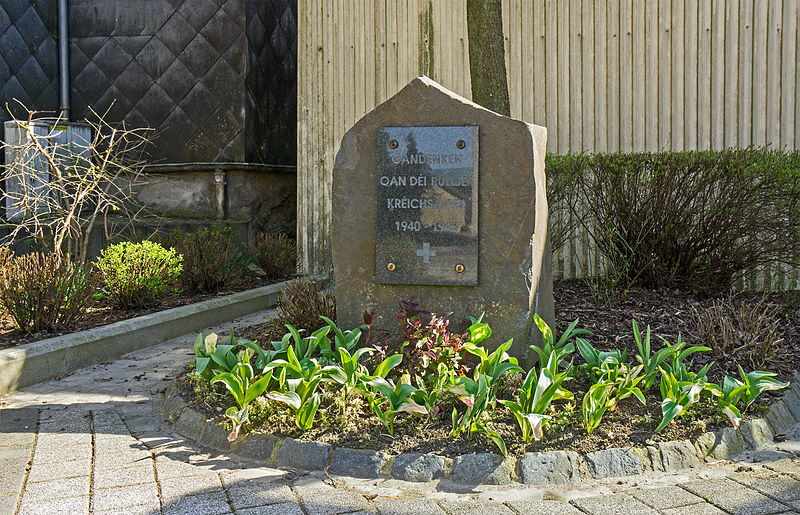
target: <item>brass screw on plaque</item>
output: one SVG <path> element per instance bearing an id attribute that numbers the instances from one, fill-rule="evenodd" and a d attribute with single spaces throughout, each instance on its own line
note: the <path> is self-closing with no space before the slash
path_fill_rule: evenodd
<path id="1" fill-rule="evenodd" d="M 465 269 L 466 268 L 462 265 L 464 264 L 457 264 L 455 267 L 456 272 L 459 273 L 463 273 Z"/>
<path id="2" fill-rule="evenodd" d="M 466 145 L 464 141 L 462 140 L 458 140 L 457 143 L 457 148 L 460 149 L 464 149 Z"/>
<path id="3" fill-rule="evenodd" d="M 389 147 L 392 149 L 396 149 L 398 147 L 398 143 L 397 140 L 392 139 L 389 143 Z"/>
<path id="4" fill-rule="evenodd" d="M 391 263 L 391 262 L 387 264 L 387 270 L 389 271 L 393 271 L 397 268 L 396 267 L 395 263 Z"/>

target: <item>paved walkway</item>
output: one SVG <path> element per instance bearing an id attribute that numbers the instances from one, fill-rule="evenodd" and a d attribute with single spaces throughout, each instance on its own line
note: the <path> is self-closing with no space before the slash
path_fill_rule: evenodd
<path id="1" fill-rule="evenodd" d="M 507 514 L 583 513 L 600 514 L 707 514 L 730 513 L 755 514 L 800 513 L 800 439 L 800 427 L 795 427 L 785 442 L 750 456 L 750 462 L 715 464 L 677 474 L 654 473 L 610 480 L 585 481 L 579 485 L 536 487 L 515 486 L 495 487 L 468 487 L 442 481 L 425 484 L 407 483 L 395 480 L 360 480 L 249 465 L 203 449 L 173 433 L 168 424 L 153 412 L 150 396 L 166 387 L 166 382 L 191 359 L 193 334 L 86 369 L 62 379 L 40 384 L 0 398 L 0 514 L 96 513 L 145 514 L 328 514 L 349 513 L 412 514 L 416 515 L 476 513 Z M 261 313 L 233 322 L 234 326 L 249 325 L 272 313 Z M 223 335 L 228 326 L 214 328 Z"/>

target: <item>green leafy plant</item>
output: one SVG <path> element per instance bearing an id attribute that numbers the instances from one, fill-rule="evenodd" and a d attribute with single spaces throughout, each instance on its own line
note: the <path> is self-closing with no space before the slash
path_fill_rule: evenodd
<path id="1" fill-rule="evenodd" d="M 650 325 L 647 326 L 645 337 L 642 339 L 636 320 L 632 320 L 633 333 L 637 349 L 637 353 L 636 358 L 643 367 L 644 373 L 644 383 L 642 389 L 646 393 L 652 385 L 659 371 L 661 364 L 676 352 L 680 352 L 685 343 L 680 341 L 675 345 L 672 346 L 668 345 L 653 354 L 651 353 L 650 334 Z"/>
<path id="2" fill-rule="evenodd" d="M 663 362 L 663 369 L 671 373 L 678 381 L 685 382 L 690 382 L 705 381 L 707 373 L 714 362 L 709 362 L 697 372 L 693 372 L 687 364 L 687 357 L 694 353 L 709 351 L 711 348 L 700 346 L 693 346 L 685 348 L 679 333 L 677 342 L 674 346 L 670 344 L 665 339 L 661 338 L 667 347 L 680 347 L 682 350 L 670 353 L 668 359 Z"/>
<path id="3" fill-rule="evenodd" d="M 531 345 L 530 348 L 536 352 L 540 363 L 547 363 L 550 356 L 554 351 L 559 363 L 565 359 L 575 351 L 575 345 L 569 341 L 581 335 L 586 335 L 593 334 L 589 330 L 577 327 L 579 320 L 577 319 L 572 322 L 560 337 L 558 341 L 554 343 L 554 337 L 551 329 L 538 314 L 534 314 L 534 321 L 541 333 L 543 338 L 542 346 Z"/>
<path id="4" fill-rule="evenodd" d="M 218 344 L 218 335 L 212 332 L 204 337 L 201 332 L 196 338 L 193 346 L 195 354 L 195 369 L 199 377 L 209 382 L 217 375 L 222 372 L 229 372 L 238 364 L 238 356 L 236 352 L 238 348 L 237 343 L 231 329 L 229 344 Z M 256 352 L 252 348 L 251 351 Z"/>
<path id="5" fill-rule="evenodd" d="M 427 412 L 424 406 L 415 401 L 412 395 L 418 389 L 408 384 L 400 382 L 394 384 L 391 380 L 378 376 L 364 382 L 373 390 L 374 394 L 370 402 L 370 408 L 391 435 L 393 433 L 395 416 L 402 412 L 426 414 Z"/>
<path id="6" fill-rule="evenodd" d="M 670 371 L 662 370 L 660 387 L 662 399 L 661 410 L 662 408 L 662 419 L 655 432 L 662 430 L 673 419 L 686 413 L 688 407 L 699 401 L 700 395 L 707 385 L 702 377 L 695 376 L 693 380 L 683 380 L 679 379 Z"/>
<path id="7" fill-rule="evenodd" d="M 292 239 L 288 238 L 285 234 L 278 234 L 262 233 L 257 237 L 252 250 L 255 255 L 256 264 L 261 268 L 268 279 L 278 279 L 290 276 L 296 274 L 296 263 L 297 259 L 296 242 Z"/>
<path id="8" fill-rule="evenodd" d="M 250 363 L 251 352 L 248 348 L 239 352 L 237 362 L 229 372 L 221 372 L 212 379 L 211 383 L 222 382 L 234 398 L 237 405 L 226 409 L 225 416 L 233 423 L 233 428 L 228 437 L 229 442 L 234 441 L 238 436 L 241 427 L 249 418 L 249 404 L 266 390 L 272 377 L 271 371 L 254 381 L 254 372 Z"/>
<path id="9" fill-rule="evenodd" d="M 572 393 L 563 388 L 562 383 L 571 378 L 572 364 L 564 372 L 558 373 L 559 354 L 555 349 L 551 349 L 550 354 L 546 361 L 540 362 L 540 369 L 537 375 L 535 367 L 530 370 L 518 391 L 519 402 L 500 400 L 514 415 L 517 420 L 521 430 L 523 441 L 528 442 L 532 439 L 539 441 L 543 434 L 543 422 L 550 417 L 545 413 L 553 400 L 562 399 L 574 399 Z"/>
<path id="10" fill-rule="evenodd" d="M 96 263 L 96 267 L 105 283 L 105 290 L 115 305 L 122 309 L 136 309 L 157 305 L 160 296 L 172 288 L 181 274 L 183 267 L 183 257 L 173 249 L 167 249 L 157 243 L 145 240 L 138 243 L 126 242 L 111 245 L 102 251 Z"/>
<path id="11" fill-rule="evenodd" d="M 627 363 L 627 350 L 597 351 L 587 340 L 577 337 L 576 341 L 579 352 L 584 360 L 586 370 L 598 377 L 604 375 L 603 364 L 615 365 Z"/>
<path id="12" fill-rule="evenodd" d="M 93 289 L 82 267 L 52 253 L 33 253 L 16 257 L 7 251 L 0 265 L 0 306 L 13 321 L 17 329 L 25 332 L 42 331 L 54 332 L 72 326 L 85 308 L 93 293 Z"/>
<path id="13" fill-rule="evenodd" d="M 763 391 L 777 390 L 788 387 L 789 383 L 779 381 L 775 378 L 776 374 L 763 371 L 752 371 L 745 374 L 741 366 L 738 366 L 740 380 L 726 375 L 719 385 L 711 385 L 710 391 L 716 399 L 717 406 L 730 420 L 734 428 L 738 429 L 742 419 L 742 414 L 755 400 Z M 741 412 L 738 408 L 738 404 L 745 404 Z"/>
<path id="14" fill-rule="evenodd" d="M 616 407 L 618 402 L 632 395 L 644 405 L 646 402 L 643 394 L 637 385 L 646 378 L 642 375 L 643 365 L 639 365 L 633 368 L 629 367 L 628 363 L 608 359 L 601 364 L 599 371 L 599 377 L 597 382 L 591 386 L 585 395 L 582 404 L 582 409 L 587 432 L 591 434 L 598 425 L 606 411 L 613 411 Z"/>

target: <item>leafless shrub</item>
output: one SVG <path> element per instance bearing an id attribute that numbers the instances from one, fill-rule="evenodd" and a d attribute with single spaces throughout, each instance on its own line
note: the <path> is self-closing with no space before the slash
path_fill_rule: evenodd
<path id="1" fill-rule="evenodd" d="M 699 344 L 709 347 L 722 359 L 731 360 L 758 370 L 786 369 L 783 356 L 788 350 L 779 327 L 780 307 L 769 303 L 765 296 L 754 302 L 742 301 L 736 304 L 731 296 L 726 299 L 715 299 L 711 306 L 701 311 L 692 309 L 696 327 L 693 336 Z"/>

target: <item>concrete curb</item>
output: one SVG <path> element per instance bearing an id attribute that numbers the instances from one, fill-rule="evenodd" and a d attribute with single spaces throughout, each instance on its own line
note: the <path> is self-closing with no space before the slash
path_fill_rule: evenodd
<path id="1" fill-rule="evenodd" d="M 701 467 L 706 462 L 729 459 L 746 450 L 757 449 L 772 442 L 772 435 L 780 432 L 791 421 L 800 422 L 787 407 L 783 399 L 775 400 L 765 418 L 757 418 L 746 423 L 738 430 L 728 427 L 701 435 L 694 441 L 687 440 L 663 442 L 645 447 L 610 448 L 583 455 L 570 451 L 555 451 L 528 453 L 521 457 L 505 456 L 490 453 L 470 454 L 449 458 L 432 454 L 406 453 L 394 456 L 378 451 L 338 447 L 311 441 L 303 441 L 258 433 L 247 434 L 231 444 L 226 439 L 227 431 L 220 425 L 188 406 L 178 391 L 177 382 L 173 380 L 163 393 L 154 396 L 155 409 L 174 422 L 176 431 L 183 436 L 217 451 L 227 453 L 271 467 L 285 467 L 309 470 L 326 470 L 336 474 L 368 479 L 389 478 L 418 482 L 445 479 L 464 484 L 505 484 L 516 482 L 532 485 L 575 483 L 583 479 L 617 477 L 651 472 L 676 472 L 684 469 Z M 794 372 L 796 384 L 800 384 L 800 374 Z M 761 438 L 752 438 L 756 432 Z"/>
<path id="2" fill-rule="evenodd" d="M 130 352 L 150 346 L 249 314 L 275 306 L 287 281 L 266 286 L 134 318 L 87 330 L 47 339 L 11 348 L 0 350 L 0 394 L 11 392 L 23 387 L 41 382 L 105 361 L 109 361 Z"/>

